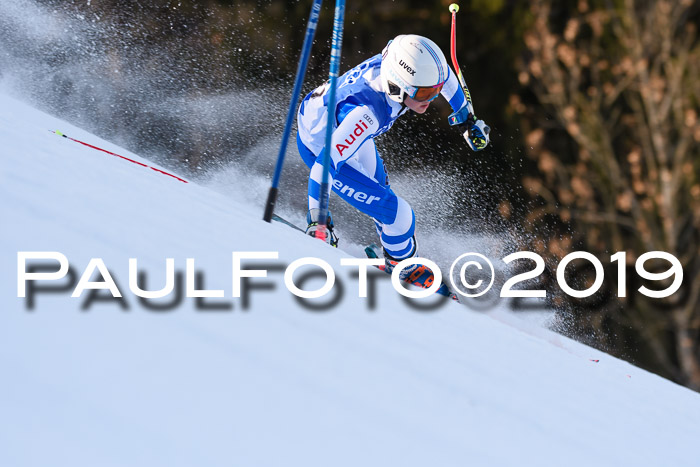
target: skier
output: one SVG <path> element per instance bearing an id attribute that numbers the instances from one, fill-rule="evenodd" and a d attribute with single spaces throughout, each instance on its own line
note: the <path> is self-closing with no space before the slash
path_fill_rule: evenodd
<path id="1" fill-rule="evenodd" d="M 376 149 L 374 139 L 390 129 L 396 119 L 410 110 L 422 115 L 439 93 L 448 101 L 454 111 L 449 120 L 451 124 L 459 126 L 470 148 L 475 151 L 485 148 L 489 141 L 489 127 L 481 120 L 476 119 L 472 105 L 460 86 L 457 77 L 451 71 L 440 48 L 430 39 L 416 35 L 399 35 L 387 44 L 382 53 L 363 62 L 343 75 L 338 80 L 334 125 L 331 147 L 330 187 L 339 196 L 357 209 L 373 218 L 384 252 L 387 273 L 400 261 L 418 255 L 415 234 L 415 215 L 410 205 L 392 191 L 382 159 Z M 318 228 L 320 189 L 323 171 L 324 146 L 327 121 L 327 93 L 329 86 L 328 82 L 306 95 L 299 109 L 297 143 L 301 157 L 310 169 L 308 192 L 307 234 L 315 237 Z M 332 218 L 329 214 L 327 242 L 336 247 L 338 239 L 333 232 Z M 402 270 L 401 278 L 415 277 L 416 269 L 425 266 L 413 265 Z"/>

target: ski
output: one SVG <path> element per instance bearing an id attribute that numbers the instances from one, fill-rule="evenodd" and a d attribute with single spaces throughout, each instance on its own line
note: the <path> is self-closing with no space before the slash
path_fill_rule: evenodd
<path id="1" fill-rule="evenodd" d="M 299 227 L 283 218 L 273 213 L 271 217 L 271 220 L 281 223 L 294 229 L 303 233 L 305 233 L 305 231 Z"/>

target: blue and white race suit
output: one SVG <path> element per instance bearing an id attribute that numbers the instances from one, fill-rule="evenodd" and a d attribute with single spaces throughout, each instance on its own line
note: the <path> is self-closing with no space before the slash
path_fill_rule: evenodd
<path id="1" fill-rule="evenodd" d="M 388 98 L 382 87 L 380 75 L 381 55 L 375 55 L 339 77 L 331 149 L 330 185 L 335 193 L 357 209 L 373 218 L 385 250 L 394 258 L 399 260 L 411 256 L 414 250 L 415 214 L 408 203 L 393 192 L 389 184 L 383 161 L 375 148 L 374 138 L 389 130 L 397 118 L 405 113 L 409 108 Z M 309 209 L 318 208 L 323 168 L 324 147 L 327 122 L 328 100 L 326 83 L 305 97 L 298 112 L 298 126 L 297 145 L 302 158 L 311 170 L 308 187 Z M 450 72 L 441 93 L 455 111 L 472 104 L 467 101 L 455 75 Z"/>

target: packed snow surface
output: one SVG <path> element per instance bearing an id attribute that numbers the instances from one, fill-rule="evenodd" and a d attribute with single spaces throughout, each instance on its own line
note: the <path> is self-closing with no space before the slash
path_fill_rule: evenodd
<path id="1" fill-rule="evenodd" d="M 544 466 L 697 465 L 700 405 L 698 394 L 617 359 L 502 312 L 480 313 L 454 303 L 428 313 L 409 308 L 386 280 L 378 282 L 373 310 L 357 293 L 357 270 L 339 265 L 345 254 L 281 225 L 262 222 L 262 198 L 255 203 L 222 194 L 192 182 L 185 183 L 150 168 L 155 164 L 5 95 L 0 95 L 1 302 L 0 315 L 0 414 L 0 466 L 368 466 Z M 247 308 L 232 293 L 232 256 L 233 252 L 278 251 L 279 260 L 251 261 L 252 268 L 271 263 L 284 266 L 301 257 L 319 257 L 333 266 L 345 291 L 337 305 L 326 311 L 313 311 L 299 304 L 285 287 L 282 271 L 270 271 L 267 278 L 253 278 L 249 283 L 274 287 L 252 290 Z M 179 305 L 159 311 L 145 307 L 129 289 L 129 258 L 135 258 L 149 280 L 145 288 L 156 291 L 164 286 L 166 258 L 173 258 L 176 270 L 184 273 L 188 257 L 203 274 L 197 288 L 223 292 L 224 298 L 205 298 L 206 310 L 192 298 L 183 298 Z M 35 293 L 31 310 L 28 298 L 18 298 L 18 252 L 59 252 L 67 258 L 75 280 L 37 281 L 36 286 L 58 285 L 59 291 Z M 89 288 L 78 298 L 70 297 L 92 258 L 102 259 L 124 300 L 91 300 Z M 54 130 L 130 159 L 118 158 L 59 136 Z M 92 297 L 111 297 L 108 290 L 97 290 Z M 229 183 L 245 188 L 247 180 L 240 178 Z M 92 281 L 103 281 L 97 270 Z"/>

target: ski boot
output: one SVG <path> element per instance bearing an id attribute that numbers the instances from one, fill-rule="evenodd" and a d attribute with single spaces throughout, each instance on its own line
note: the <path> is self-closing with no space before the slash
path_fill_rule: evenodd
<path id="1" fill-rule="evenodd" d="M 305 233 L 315 238 L 319 238 L 316 234 L 320 234 L 319 229 L 319 223 L 320 209 L 311 209 L 307 214 L 307 221 L 308 225 Z M 324 241 L 330 245 L 337 248 L 338 244 L 338 238 L 333 231 L 334 225 L 331 214 L 329 211 L 326 223 L 326 235 Z"/>
<path id="2" fill-rule="evenodd" d="M 400 271 L 399 276 L 402 281 L 408 282 L 420 287 L 428 288 L 434 283 L 434 276 L 432 271 L 427 266 L 419 264 L 413 264 L 404 268 Z M 404 259 L 412 258 L 417 256 L 417 244 L 414 236 L 414 249 L 408 257 L 401 260 L 394 259 L 384 248 L 383 253 L 385 260 L 385 272 L 391 274 L 398 263 Z"/>
<path id="3" fill-rule="evenodd" d="M 428 288 L 434 283 L 434 274 L 429 268 L 423 265 L 413 265 L 403 269 L 400 274 L 400 278 L 405 281 L 421 287 Z M 372 244 L 365 248 L 365 253 L 368 258 L 380 258 L 380 254 L 383 254 L 385 261 L 385 265 L 378 267 L 391 275 L 393 270 L 399 261 L 394 259 L 382 248 L 374 244 Z M 449 289 L 447 285 L 443 282 L 435 293 L 443 296 L 452 298 L 454 300 L 458 300 L 457 296 Z M 415 250 L 411 257 L 417 256 Z"/>

